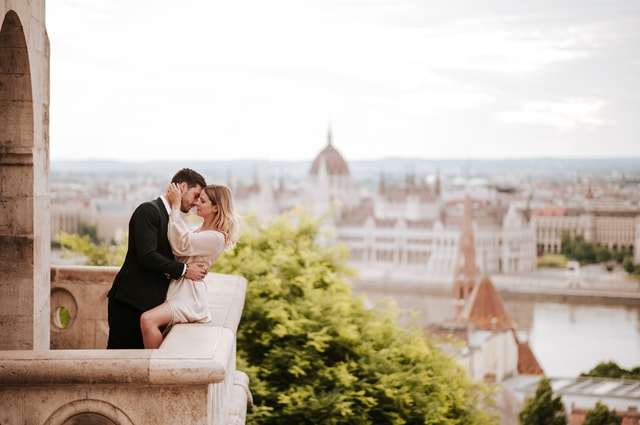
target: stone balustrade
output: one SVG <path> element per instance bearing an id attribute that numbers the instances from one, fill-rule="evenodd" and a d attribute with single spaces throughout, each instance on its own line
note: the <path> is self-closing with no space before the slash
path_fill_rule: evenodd
<path id="1" fill-rule="evenodd" d="M 32 351 L 28 350 L 0 351 L 0 424 L 17 424 L 72 425 L 80 423 L 101 425 L 158 424 L 244 424 L 247 406 L 251 398 L 246 374 L 236 370 L 236 334 L 244 303 L 246 280 L 238 276 L 211 274 L 206 278 L 213 320 L 205 324 L 178 324 L 171 329 L 158 350 L 106 350 L 107 331 L 106 295 L 118 268 L 66 266 L 51 268 L 51 350 Z"/>

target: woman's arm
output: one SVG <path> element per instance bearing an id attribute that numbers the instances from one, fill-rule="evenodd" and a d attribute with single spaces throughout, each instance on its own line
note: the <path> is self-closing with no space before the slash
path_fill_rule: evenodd
<path id="1" fill-rule="evenodd" d="M 180 211 L 176 209 L 172 211 L 169 217 L 168 236 L 172 249 L 175 255 L 188 256 L 207 256 L 215 260 L 222 252 L 224 248 L 224 236 L 219 232 L 211 231 L 195 232 L 191 231 L 186 223 L 180 215 Z"/>

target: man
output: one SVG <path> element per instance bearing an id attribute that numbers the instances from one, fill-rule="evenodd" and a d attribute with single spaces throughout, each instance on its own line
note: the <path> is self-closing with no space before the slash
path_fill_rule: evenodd
<path id="1" fill-rule="evenodd" d="M 206 276 L 207 271 L 205 263 L 191 263 L 187 264 L 175 261 L 167 235 L 169 210 L 169 205 L 164 195 L 152 201 L 145 202 L 138 206 L 132 215 L 129 222 L 128 249 L 123 265 L 117 274 L 108 295 L 108 318 L 109 328 L 108 349 L 140 349 L 144 348 L 140 325 L 140 317 L 142 313 L 164 302 L 166 297 L 170 279 L 176 279 L 184 275 L 189 279 L 200 280 Z M 176 173 L 171 182 L 179 185 L 182 193 L 180 210 L 185 213 L 195 206 L 201 191 L 207 185 L 204 177 L 195 171 L 184 167 Z"/>

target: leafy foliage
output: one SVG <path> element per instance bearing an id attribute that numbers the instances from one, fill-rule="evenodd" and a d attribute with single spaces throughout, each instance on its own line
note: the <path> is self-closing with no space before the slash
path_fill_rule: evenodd
<path id="1" fill-rule="evenodd" d="M 566 256 L 558 254 L 551 254 L 547 253 L 538 258 L 537 263 L 537 267 L 563 268 L 566 266 L 567 261 Z"/>
<path id="2" fill-rule="evenodd" d="M 61 232 L 56 235 L 56 242 L 59 243 L 63 250 L 63 255 L 70 257 L 83 257 L 83 265 L 110 266 L 120 266 L 124 262 L 124 258 L 126 254 L 126 237 L 122 237 L 120 243 L 115 245 L 108 245 L 103 242 L 99 243 L 93 242 L 89 234 L 81 235 Z"/>
<path id="3" fill-rule="evenodd" d="M 573 239 L 568 231 L 562 233 L 561 242 L 561 253 L 568 258 L 579 261 L 582 264 L 590 264 L 606 262 L 613 260 L 622 265 L 623 269 L 635 277 L 640 277 L 640 264 L 635 264 L 633 260 L 633 251 L 626 247 L 619 248 L 615 247 L 611 250 L 606 245 L 595 246 L 585 240 L 583 236 L 578 235 Z"/>
<path id="4" fill-rule="evenodd" d="M 390 302 L 367 309 L 363 299 L 353 297 L 348 279 L 353 274 L 346 266 L 347 252 L 345 247 L 335 242 L 332 235 L 323 231 L 320 223 L 303 210 L 295 210 L 262 224 L 252 219 L 246 220 L 241 239 L 235 250 L 225 253 L 211 268 L 216 272 L 242 275 L 249 282 L 243 316 L 238 335 L 239 367 L 250 375 L 254 404 L 248 416 L 248 423 L 263 424 L 488 424 L 497 422 L 491 413 L 492 395 L 489 389 L 471 381 L 455 360 L 445 355 L 415 326 L 397 326 L 398 312 Z"/>
<path id="5" fill-rule="evenodd" d="M 534 397 L 529 398 L 525 401 L 525 405 L 523 409 L 519 414 L 520 425 L 567 425 L 567 419 L 565 409 L 562 401 L 561 396 L 554 397 L 549 378 L 543 378 L 539 381 Z"/>
<path id="6" fill-rule="evenodd" d="M 620 425 L 622 422 L 622 417 L 616 414 L 615 411 L 609 411 L 608 407 L 597 400 L 595 407 L 592 409 L 588 410 L 584 421 L 581 425 Z"/>
<path id="7" fill-rule="evenodd" d="M 631 369 L 624 369 L 614 362 L 610 361 L 600 363 L 587 373 L 580 374 L 580 376 L 606 378 L 619 379 L 640 380 L 640 366 L 637 366 Z"/>

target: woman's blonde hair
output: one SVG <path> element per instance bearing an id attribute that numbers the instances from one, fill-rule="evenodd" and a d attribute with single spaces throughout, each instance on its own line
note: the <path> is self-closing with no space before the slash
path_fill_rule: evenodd
<path id="1" fill-rule="evenodd" d="M 218 204 L 218 211 L 213 220 L 213 224 L 215 229 L 223 233 L 225 241 L 225 249 L 231 249 L 235 246 L 239 238 L 239 225 L 237 216 L 234 211 L 233 199 L 230 189 L 224 185 L 210 184 L 203 188 L 208 197 L 214 205 Z"/>

